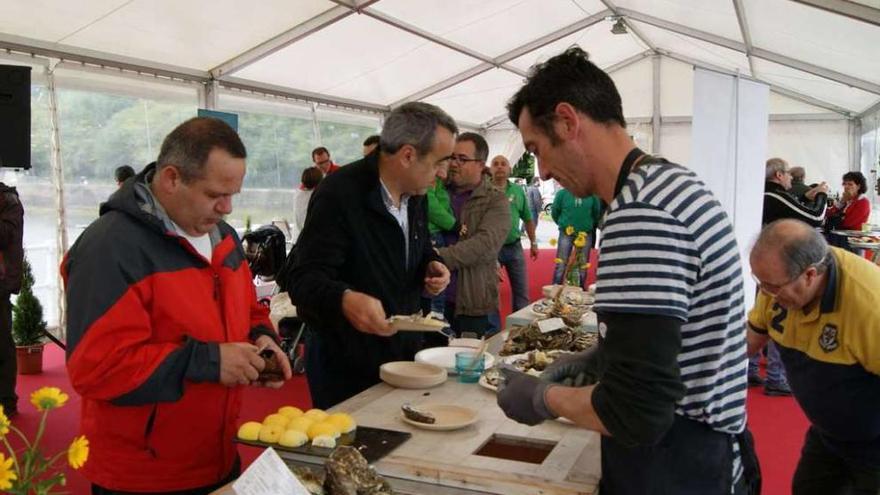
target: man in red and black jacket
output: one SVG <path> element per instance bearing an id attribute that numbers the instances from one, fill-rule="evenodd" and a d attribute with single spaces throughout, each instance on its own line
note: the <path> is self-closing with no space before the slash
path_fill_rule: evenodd
<path id="1" fill-rule="evenodd" d="M 101 217 L 89 226 L 69 251 L 61 265 L 69 311 L 67 363 L 71 384 L 82 397 L 81 432 L 90 440 L 91 454 L 83 472 L 93 484 L 92 494 L 143 493 L 208 493 L 235 477 L 240 469 L 233 441 L 244 385 L 257 383 L 265 364 L 258 350 L 271 348 L 287 379 L 291 369 L 277 345 L 266 310 L 259 305 L 238 236 L 221 218 L 231 212 L 231 198 L 240 191 L 245 172 L 246 149 L 233 129 L 218 119 L 196 118 L 182 123 L 164 140 L 158 161 L 124 184 L 101 208 Z"/>

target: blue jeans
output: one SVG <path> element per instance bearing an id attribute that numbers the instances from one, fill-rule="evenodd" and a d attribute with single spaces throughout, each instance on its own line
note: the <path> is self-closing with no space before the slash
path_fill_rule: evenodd
<path id="1" fill-rule="evenodd" d="M 431 299 L 430 307 L 431 311 L 443 315 L 446 307 L 446 299 L 445 290 Z M 430 235 L 432 244 L 436 248 L 445 246 L 445 240 L 441 231 Z"/>
<path id="2" fill-rule="evenodd" d="M 573 243 L 577 234 L 567 235 L 560 228 L 558 240 L 556 257 L 563 262 L 555 265 L 553 277 L 553 284 L 561 284 L 566 264 L 573 248 Z M 588 232 L 586 245 L 582 249 L 584 254 L 584 258 L 589 262 L 590 251 L 594 242 L 593 234 Z M 587 279 L 586 270 L 578 267 L 579 275 L 579 286 L 583 286 Z"/>
<path id="3" fill-rule="evenodd" d="M 500 265 L 506 269 L 511 288 L 512 311 L 516 311 L 528 305 L 529 301 L 528 296 L 528 279 L 525 259 L 521 242 L 518 240 L 509 244 L 503 245 L 499 253 L 498 258 Z"/>
<path id="4" fill-rule="evenodd" d="M 766 383 L 774 385 L 787 384 L 786 374 L 776 345 L 773 341 L 769 341 L 766 347 L 767 350 Z M 758 376 L 759 362 L 761 353 L 759 352 L 749 358 L 748 372 L 749 376 Z"/>

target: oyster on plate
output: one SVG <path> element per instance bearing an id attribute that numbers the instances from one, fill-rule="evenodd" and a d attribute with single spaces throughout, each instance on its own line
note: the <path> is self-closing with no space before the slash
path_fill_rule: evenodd
<path id="1" fill-rule="evenodd" d="M 576 352 L 585 350 L 598 342 L 597 334 L 579 331 L 568 326 L 552 332 L 542 333 L 536 320 L 527 326 L 519 327 L 514 327 L 500 352 L 500 356 L 506 356 L 525 353 L 532 350 L 558 350 Z"/>
<path id="2" fill-rule="evenodd" d="M 323 471 L 316 472 L 309 468 L 305 467 L 296 466 L 289 468 L 308 491 L 310 495 L 325 495 L 326 493 L 323 487 L 325 480 L 325 476 Z"/>
<path id="3" fill-rule="evenodd" d="M 328 495 L 393 495 L 393 491 L 388 483 L 379 475 L 375 471 L 356 448 L 348 446 L 341 446 L 336 448 L 325 463 L 326 477 L 324 485 L 325 491 Z"/>

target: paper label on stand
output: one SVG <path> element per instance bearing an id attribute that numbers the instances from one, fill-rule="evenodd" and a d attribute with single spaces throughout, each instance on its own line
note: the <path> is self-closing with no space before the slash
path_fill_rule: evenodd
<path id="1" fill-rule="evenodd" d="M 233 484 L 232 487 L 236 495 L 276 495 L 280 494 L 291 495 L 309 495 L 308 491 L 290 470 L 274 449 L 268 447 L 244 472 Z"/>
<path id="2" fill-rule="evenodd" d="M 541 333 L 548 333 L 562 329 L 566 327 L 564 321 L 560 318 L 556 317 L 543 320 L 539 320 L 537 323 Z"/>

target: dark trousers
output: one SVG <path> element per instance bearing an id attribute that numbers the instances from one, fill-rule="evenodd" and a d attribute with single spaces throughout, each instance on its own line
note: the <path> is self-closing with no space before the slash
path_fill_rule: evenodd
<path id="1" fill-rule="evenodd" d="M 512 311 L 516 311 L 528 305 L 528 278 L 525 258 L 520 240 L 516 240 L 515 242 L 502 246 L 498 256 L 498 260 L 501 266 L 506 269 L 511 288 L 511 293 Z"/>
<path id="2" fill-rule="evenodd" d="M 219 482 L 213 485 L 188 490 L 165 492 L 128 492 L 112 490 L 93 484 L 91 490 L 91 495 L 209 495 L 238 478 L 241 473 L 241 462 L 237 456 L 229 475 Z"/>
<path id="3" fill-rule="evenodd" d="M 457 336 L 461 337 L 463 333 L 474 333 L 479 338 L 484 336 L 488 337 L 497 332 L 497 325 L 491 321 L 488 315 L 484 316 L 473 316 L 459 315 L 454 317 L 452 325 L 452 329 Z"/>
<path id="4" fill-rule="evenodd" d="M 378 375 L 378 365 L 375 370 L 359 370 L 349 365 L 331 350 L 324 340 L 315 336 L 313 332 L 306 330 L 306 377 L 308 382 L 313 408 L 327 409 L 363 391 L 379 382 Z"/>
<path id="5" fill-rule="evenodd" d="M 9 293 L 0 293 L 0 403 L 7 412 L 16 410 L 18 398 L 15 391 L 17 375 L 16 354 L 15 344 L 12 337 L 12 320 L 10 298 Z"/>
<path id="6" fill-rule="evenodd" d="M 796 469 L 792 483 L 792 495 L 875 495 L 880 493 L 880 466 L 873 466 L 861 465 L 845 459 L 829 450 L 819 434 L 812 427 L 806 432 L 805 440 L 800 459 Z"/>
<path id="7" fill-rule="evenodd" d="M 612 437 L 602 437 L 602 477 L 600 483 L 600 492 L 604 495 L 730 495 L 733 478 L 733 442 L 737 441 L 733 435 L 715 431 L 704 424 L 675 415 L 674 424 L 657 445 L 630 447 L 623 446 Z M 741 478 L 734 493 L 738 495 L 746 493 L 745 480 Z"/>

